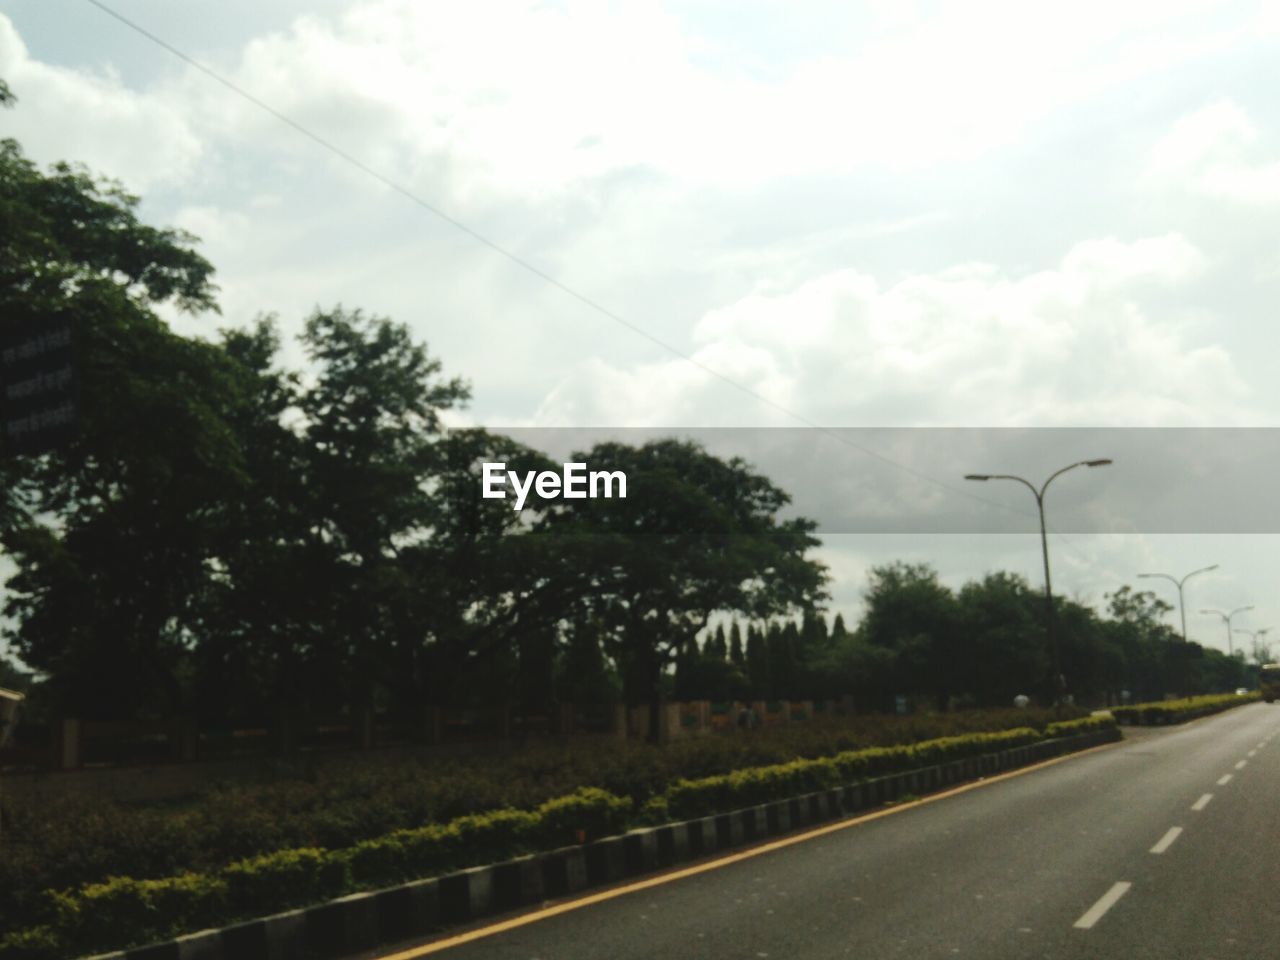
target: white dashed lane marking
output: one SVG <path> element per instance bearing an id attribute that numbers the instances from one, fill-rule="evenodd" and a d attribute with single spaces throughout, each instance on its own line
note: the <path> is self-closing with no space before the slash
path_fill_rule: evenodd
<path id="1" fill-rule="evenodd" d="M 1213 798 L 1213 794 L 1205 793 L 1192 805 L 1191 809 L 1194 811 L 1200 811 L 1204 809 Z"/>
<path id="2" fill-rule="evenodd" d="M 1151 848 L 1150 853 L 1155 854 L 1163 854 L 1174 843 L 1184 829 L 1178 825 L 1169 829 L 1163 837 Z"/>
<path id="3" fill-rule="evenodd" d="M 1074 927 L 1080 929 L 1090 929 L 1108 912 L 1131 887 L 1131 882 L 1122 881 L 1116 883 L 1087 911 L 1075 922 Z"/>

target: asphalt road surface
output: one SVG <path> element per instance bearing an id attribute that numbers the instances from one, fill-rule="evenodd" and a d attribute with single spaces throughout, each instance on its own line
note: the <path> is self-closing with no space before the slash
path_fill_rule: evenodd
<path id="1" fill-rule="evenodd" d="M 640 960 L 644 958 L 982 958 L 1122 958 L 1126 960 L 1275 960 L 1280 948 L 1280 706 L 1259 703 L 1181 727 L 1128 732 L 1126 742 L 726 865 L 453 946 L 432 955 L 449 960 Z M 367 955 L 386 956 L 414 949 L 407 944 Z"/>

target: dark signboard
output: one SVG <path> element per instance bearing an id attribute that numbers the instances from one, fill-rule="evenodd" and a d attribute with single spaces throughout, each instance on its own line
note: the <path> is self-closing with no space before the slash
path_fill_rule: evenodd
<path id="1" fill-rule="evenodd" d="M 77 423 L 77 381 L 73 359 L 71 325 L 65 320 L 0 324 L 0 408 L 3 424 L 3 437 L 0 441 L 0 449 L 9 454 L 32 454 L 45 452 L 69 441 L 75 434 Z"/>

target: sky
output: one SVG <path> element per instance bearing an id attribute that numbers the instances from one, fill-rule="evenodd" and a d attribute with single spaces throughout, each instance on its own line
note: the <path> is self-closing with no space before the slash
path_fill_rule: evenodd
<path id="1" fill-rule="evenodd" d="M 1055 591 L 1096 605 L 1125 582 L 1176 598 L 1172 584 L 1135 575 L 1220 566 L 1188 583 L 1189 637 L 1225 650 L 1224 624 L 1198 610 L 1253 605 L 1236 626 L 1280 629 L 1278 524 L 1242 525 L 1245 505 L 1268 505 L 1280 384 L 1272 369 L 1280 338 L 1272 313 L 1280 294 L 1280 10 L 1266 2 L 866 3 L 535 3 L 419 0 L 113 1 L 108 6 L 379 174 L 358 170 L 86 0 L 0 0 L 0 71 L 20 100 L 0 124 L 38 163 L 77 159 L 142 196 L 145 219 L 190 230 L 216 268 L 222 316 L 168 316 L 178 331 L 203 338 L 271 312 L 291 334 L 314 308 L 341 303 L 406 323 L 475 395 L 457 422 L 500 428 L 645 428 L 654 430 L 895 428 L 866 440 L 866 474 L 894 470 L 876 455 L 928 474 L 901 473 L 895 510 L 966 518 L 959 533 L 948 524 L 830 527 L 819 555 L 832 569 L 832 610 L 857 619 L 870 567 L 896 559 L 931 563 L 951 587 L 1000 569 L 1043 584 L 1034 499 L 1018 483 L 965 484 L 964 473 L 1012 473 L 1042 481 L 1057 465 L 1106 456 L 1113 465 L 1060 477 L 1046 500 Z M 1235 522 L 1162 523 L 1143 512 L 1145 491 L 1198 517 L 1195 501 L 1236 504 Z M 950 428 L 1032 430 L 1039 445 L 972 443 Z M 794 490 L 798 511 L 836 495 L 817 469 Z M 1108 522 L 1055 523 L 1054 503 L 1090 502 Z M 1152 453 L 1186 436 L 1172 428 L 1197 428 L 1198 442 L 1172 461 Z M 858 450 L 848 449 L 841 470 L 858 472 Z"/>

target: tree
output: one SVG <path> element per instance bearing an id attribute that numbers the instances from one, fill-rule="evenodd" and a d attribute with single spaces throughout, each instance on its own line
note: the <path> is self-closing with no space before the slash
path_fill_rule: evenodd
<path id="1" fill-rule="evenodd" d="M 1138 701 L 1159 699 L 1172 688 L 1176 679 L 1173 672 L 1173 644 L 1180 641 L 1169 627 L 1160 621 L 1173 608 L 1151 591 L 1135 591 L 1127 584 L 1106 596 L 1111 619 L 1103 627 L 1105 640 L 1113 651 L 1110 659 L 1122 661 L 1122 675 L 1118 680 Z M 1192 650 L 1180 651 L 1181 663 L 1190 664 Z"/>
<path id="2" fill-rule="evenodd" d="M 967 692 L 982 706 L 1009 706 L 1016 695 L 1041 693 L 1050 669 L 1050 656 L 1044 641 L 1043 620 L 1043 597 L 1019 575 L 1001 572 L 986 575 L 982 580 L 966 583 L 958 593 L 959 622 L 964 656 L 954 664 Z"/>
<path id="3" fill-rule="evenodd" d="M 965 656 L 959 644 L 958 611 L 954 595 L 938 581 L 936 571 L 926 564 L 896 563 L 872 568 L 867 596 L 867 612 L 860 630 L 866 643 L 894 653 L 893 682 L 898 692 L 930 694 L 940 709 L 945 709 L 950 695 L 961 692 L 953 666 Z"/>
<path id="4" fill-rule="evenodd" d="M 579 698 L 587 677 L 598 673 L 596 653 L 604 627 L 585 605 L 575 603 L 584 587 L 588 556 L 567 556 L 549 536 L 537 532 L 536 508 L 517 513 L 506 500 L 482 498 L 481 463 L 502 461 L 518 471 L 549 469 L 547 459 L 510 439 L 480 429 L 452 430 L 434 445 L 435 464 L 424 493 L 427 510 L 423 536 L 396 549 L 395 564 L 389 566 L 398 600 L 385 606 L 392 613 L 385 632 L 380 678 L 408 714 L 426 705 L 500 698 L 510 692 L 493 686 L 497 674 L 478 672 L 480 662 L 508 655 L 527 634 L 552 639 L 557 659 L 566 641 L 573 651 L 565 681 Z M 533 695 L 526 685 L 523 696 Z"/>
<path id="5" fill-rule="evenodd" d="M 616 675 L 607 662 L 601 647 L 599 625 L 580 617 L 568 626 L 565 636 L 565 644 L 560 663 L 558 690 L 562 701 L 574 704 L 593 705 L 614 702 L 618 692 Z"/>
<path id="6" fill-rule="evenodd" d="M 387 609 L 404 596 L 406 568 L 395 562 L 400 551 L 425 535 L 432 519 L 427 485 L 438 465 L 437 441 L 441 433 L 440 413 L 466 402 L 470 390 L 461 380 L 441 377 L 442 366 L 402 323 L 339 308 L 313 313 L 306 321 L 300 340 L 315 370 L 314 380 L 298 396 L 303 469 L 308 499 L 310 536 L 318 551 L 329 554 L 324 592 L 332 607 L 326 619 L 336 627 L 329 636 L 331 662 L 343 665 L 351 682 L 350 696 L 357 707 L 368 707 L 395 637 L 396 613 Z"/>
<path id="7" fill-rule="evenodd" d="M 729 657 L 732 663 L 741 670 L 745 667 L 746 661 L 741 632 L 738 622 L 734 620 L 731 626 L 729 637 Z"/>
<path id="8" fill-rule="evenodd" d="M 745 656 L 749 692 L 753 699 L 761 699 L 769 694 L 770 676 L 770 663 L 768 654 L 766 637 L 763 631 L 754 625 L 748 626 Z"/>
<path id="9" fill-rule="evenodd" d="M 817 543 L 810 520 L 780 520 L 776 514 L 790 501 L 788 495 L 739 459 L 721 460 L 692 443 L 666 439 L 637 447 L 608 442 L 573 457 L 597 470 L 623 471 L 628 479 L 628 497 L 564 502 L 550 523 L 576 549 L 588 544 L 592 550 L 581 568 L 592 571 L 592 587 L 583 594 L 606 626 L 610 652 L 623 669 L 624 693 L 631 704 L 651 704 L 651 736 L 657 737 L 662 676 L 687 638 L 702 631 L 715 613 L 736 611 L 764 617 L 808 606 L 825 597 L 826 570 L 806 554 Z"/>
<path id="10" fill-rule="evenodd" d="M 5 466 L 6 507 L 0 536 L 19 570 L 9 582 L 9 638 L 26 663 L 50 673 L 56 701 L 107 716 L 146 709 L 165 714 L 183 710 L 190 673 L 193 609 L 208 579 L 220 504 L 244 488 L 243 456 L 227 418 L 243 402 L 234 362 L 215 345 L 175 336 L 153 309 L 166 301 L 185 311 L 215 310 L 212 267 L 194 251 L 190 234 L 146 226 L 135 216 L 138 200 L 110 181 L 96 180 L 82 169 L 58 163 L 45 175 L 25 158 L 13 140 L 0 141 L 0 314 L 9 322 L 68 322 L 74 335 L 80 392 L 79 435 L 63 449 L 42 456 L 10 457 Z"/>
<path id="11" fill-rule="evenodd" d="M 725 634 L 723 624 L 718 624 L 711 638 L 710 653 L 717 660 L 722 661 L 728 659 L 728 645 Z"/>
<path id="12" fill-rule="evenodd" d="M 341 689 L 340 669 L 320 657 L 328 631 L 325 616 L 325 586 L 332 581 L 330 552 L 314 531 L 301 437 L 287 423 L 297 410 L 301 378 L 278 367 L 280 338 L 274 317 L 259 317 L 249 329 L 222 330 L 222 348 L 238 367 L 244 401 L 228 418 L 243 453 L 247 482 L 240 496 L 223 500 L 218 516 L 217 560 L 199 608 L 201 640 L 195 651 L 195 711 L 205 723 L 272 722 L 281 748 L 288 749 L 300 713 L 308 708 L 322 711 Z"/>
<path id="13" fill-rule="evenodd" d="M 23 692 L 30 683 L 32 678 L 30 674 L 22 670 L 10 660 L 0 655 L 0 688 Z"/>

